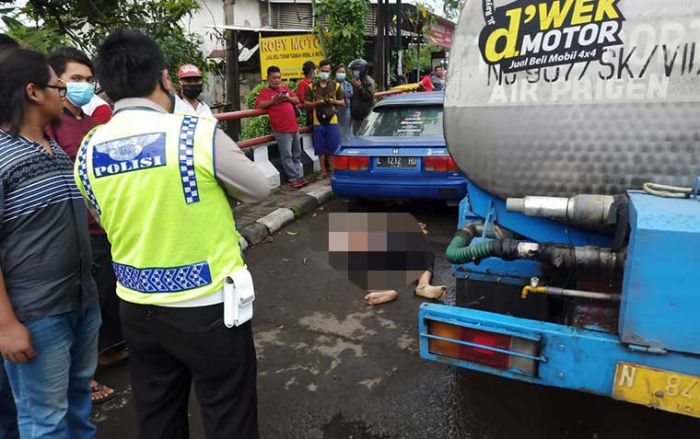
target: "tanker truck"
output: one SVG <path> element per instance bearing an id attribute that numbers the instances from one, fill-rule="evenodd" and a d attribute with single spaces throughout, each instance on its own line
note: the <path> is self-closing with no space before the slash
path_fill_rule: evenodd
<path id="1" fill-rule="evenodd" d="M 592 393 L 693 417 L 700 417 L 700 317 L 700 164 L 700 1 L 692 0 L 467 0 L 454 34 L 445 97 L 445 133 L 449 151 L 468 180 L 468 195 L 461 201 L 456 233 L 445 253 L 456 279 L 456 306 L 423 304 L 418 315 L 421 358 L 519 381 Z"/>

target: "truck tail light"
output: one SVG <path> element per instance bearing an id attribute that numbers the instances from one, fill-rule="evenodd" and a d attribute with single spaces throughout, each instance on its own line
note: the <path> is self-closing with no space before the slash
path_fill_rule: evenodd
<path id="1" fill-rule="evenodd" d="M 454 172 L 458 170 L 457 166 L 455 162 L 451 156 L 447 155 L 448 156 L 428 156 L 423 158 L 424 167 L 426 171 L 439 172 Z"/>
<path id="2" fill-rule="evenodd" d="M 354 171 L 367 170 L 369 167 L 369 157 L 365 156 L 332 156 L 332 165 L 334 170 L 347 170 Z"/>
<path id="3" fill-rule="evenodd" d="M 465 327 L 432 320 L 428 320 L 429 349 L 431 353 L 503 370 L 518 370 L 530 375 L 535 375 L 537 368 L 537 342 L 508 335 Z"/>

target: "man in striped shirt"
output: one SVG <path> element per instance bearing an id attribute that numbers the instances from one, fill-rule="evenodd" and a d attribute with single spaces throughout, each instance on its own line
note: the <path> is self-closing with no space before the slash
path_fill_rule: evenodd
<path id="1" fill-rule="evenodd" d="M 18 49 L 0 59 L 0 137 L 0 292 L 0 348 L 17 406 L 20 437 L 63 438 L 94 438 L 95 430 L 89 419 L 91 408 L 90 380 L 95 370 L 97 359 L 97 336 L 100 320 L 96 286 L 91 276 L 91 256 L 86 207 L 74 182 L 72 161 L 60 146 L 45 135 L 45 127 L 59 119 L 63 111 L 62 100 L 66 91 L 42 54 L 26 49 Z"/>

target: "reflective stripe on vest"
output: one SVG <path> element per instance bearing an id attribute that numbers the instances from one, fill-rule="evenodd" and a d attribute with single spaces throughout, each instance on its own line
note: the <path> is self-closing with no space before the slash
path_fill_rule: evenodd
<path id="1" fill-rule="evenodd" d="M 135 109 L 117 113 L 110 122 L 91 132 L 81 147 L 76 164 L 76 180 L 81 191 L 99 213 L 101 223 L 112 245 L 112 253 L 119 297 L 131 303 L 164 305 L 193 300 L 215 293 L 222 288 L 225 276 L 244 265 L 232 211 L 225 192 L 216 179 L 213 152 L 216 121 L 210 118 L 184 115 L 165 114 L 145 109 Z"/>

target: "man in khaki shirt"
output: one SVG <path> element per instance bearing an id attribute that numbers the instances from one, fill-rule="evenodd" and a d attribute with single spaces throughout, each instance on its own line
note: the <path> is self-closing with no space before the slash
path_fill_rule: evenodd
<path id="1" fill-rule="evenodd" d="M 86 137 L 78 155 L 76 172 L 83 195 L 104 218 L 103 225 L 112 244 L 120 300 L 120 313 L 124 335 L 130 349 L 130 369 L 137 423 L 137 439 L 188 437 L 187 407 L 193 382 L 208 439 L 257 438 L 256 358 L 250 321 L 226 326 L 224 318 L 225 277 L 244 269 L 232 218 L 223 195 L 248 203 L 262 201 L 271 190 L 265 175 L 217 125 L 213 118 L 171 114 L 176 104 L 162 52 L 151 38 L 136 30 L 116 30 L 109 35 L 97 50 L 97 76 L 107 95 L 115 104 L 113 119 Z M 178 160 L 165 160 L 176 155 Z"/>

